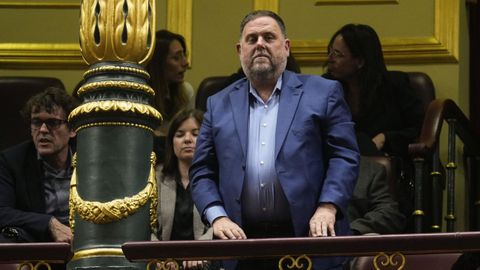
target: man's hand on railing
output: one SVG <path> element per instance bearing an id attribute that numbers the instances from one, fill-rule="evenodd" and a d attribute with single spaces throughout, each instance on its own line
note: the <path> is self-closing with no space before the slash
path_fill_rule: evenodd
<path id="1" fill-rule="evenodd" d="M 213 221 L 212 228 L 213 226 L 213 233 L 217 238 L 226 240 L 229 239 L 239 240 L 242 239 L 247 239 L 247 238 L 242 228 L 241 228 L 227 217 L 219 217 Z"/>
<path id="2" fill-rule="evenodd" d="M 72 243 L 72 237 L 73 239 L 72 233 L 69 227 L 63 224 L 54 217 L 53 216 L 50 220 L 49 225 L 49 229 L 51 233 L 52 237 L 55 242 L 61 242 Z"/>
<path id="3" fill-rule="evenodd" d="M 335 219 L 337 209 L 335 205 L 330 203 L 321 203 L 317 208 L 309 223 L 310 227 L 309 235 L 314 237 L 327 236 L 329 235 L 336 236 L 334 228 L 336 217 Z"/>

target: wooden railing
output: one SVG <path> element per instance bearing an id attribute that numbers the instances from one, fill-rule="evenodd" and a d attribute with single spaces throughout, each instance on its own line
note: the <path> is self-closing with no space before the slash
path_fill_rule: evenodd
<path id="1" fill-rule="evenodd" d="M 273 257 L 280 258 L 294 262 L 298 260 L 304 260 L 308 261 L 315 256 L 375 256 L 371 262 L 379 268 L 370 267 L 369 269 L 389 269 L 396 265 L 398 270 L 408 264 L 408 255 L 415 254 L 444 254 L 480 251 L 480 232 L 463 232 L 458 233 L 407 234 L 391 235 L 359 236 L 344 236 L 320 238 L 286 238 L 264 239 L 234 240 L 184 241 L 134 242 L 128 242 L 123 245 L 122 249 L 127 259 L 137 262 L 154 262 L 171 260 L 172 258 L 182 260 L 205 259 L 209 260 L 230 259 L 261 258 Z M 394 256 L 399 257 L 391 264 L 383 264 L 379 261 Z M 416 269 L 410 263 L 410 268 L 403 269 Z M 434 257 L 439 259 L 440 255 Z"/>
<path id="2" fill-rule="evenodd" d="M 50 269 L 50 265 L 54 263 L 62 264 L 68 262 L 72 256 L 70 243 L 26 243 L 0 244 L 0 245 L 0 269 L 31 269 L 29 270 L 38 269 Z"/>
<path id="3" fill-rule="evenodd" d="M 448 123 L 448 154 L 446 166 L 447 212 L 445 218 L 447 222 L 447 232 L 455 231 L 455 171 L 457 164 L 455 155 L 456 136 L 464 143 L 465 185 L 467 192 L 467 206 L 470 210 L 468 218 L 470 221 L 469 230 L 480 230 L 479 187 L 479 172 L 478 168 L 480 163 L 480 138 L 474 132 L 470 122 L 455 102 L 449 99 L 437 99 L 431 102 L 427 110 L 419 139 L 417 143 L 409 145 L 409 151 L 414 160 L 415 168 L 415 181 L 414 226 L 415 232 L 430 231 L 441 231 L 442 192 L 444 184 L 439 155 L 439 144 L 443 121 Z M 431 225 L 424 224 L 425 214 L 431 216 Z M 425 201 L 424 194 L 431 194 L 431 201 Z M 431 184 L 425 181 L 431 177 Z M 429 167 L 430 175 L 426 174 Z M 424 210 L 429 208 L 428 213 Z"/>
<path id="4" fill-rule="evenodd" d="M 288 263 L 306 262 L 305 269 L 311 268 L 311 258 L 318 256 L 371 256 L 370 269 L 416 269 L 412 259 L 424 256 L 418 254 L 438 254 L 432 257 L 428 257 L 431 263 L 440 260 L 443 255 L 480 251 L 480 232 L 460 232 L 452 233 L 410 234 L 365 236 L 344 236 L 320 238 L 285 238 L 233 240 L 183 241 L 164 241 L 128 242 L 122 245 L 122 249 L 126 258 L 133 262 L 155 262 L 164 261 L 172 258 L 182 260 L 202 259 L 211 260 L 257 258 L 281 258 Z M 14 263 L 26 265 L 31 264 L 30 269 L 34 269 L 34 266 L 68 262 L 71 258 L 70 245 L 65 243 L 35 243 L 31 244 L 0 244 L 0 270 L 3 264 L 9 264 Z"/>

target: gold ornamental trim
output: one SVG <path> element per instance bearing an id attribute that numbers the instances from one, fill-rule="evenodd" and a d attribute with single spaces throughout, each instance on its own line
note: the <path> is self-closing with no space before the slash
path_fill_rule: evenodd
<path id="1" fill-rule="evenodd" d="M 81 130 L 86 128 L 102 126 L 123 126 L 139 128 L 147 130 L 153 133 L 154 131 L 153 129 L 145 125 L 138 124 L 134 123 L 126 122 L 94 122 L 96 123 L 91 123 L 79 126 L 79 127 L 75 129 L 76 134 L 77 133 Z"/>
<path id="2" fill-rule="evenodd" d="M 440 172 L 436 171 L 433 171 L 429 174 L 432 176 L 441 176 L 442 174 Z"/>
<path id="3" fill-rule="evenodd" d="M 18 265 L 16 269 L 20 269 L 25 270 L 25 269 L 32 270 L 44 269 L 51 270 L 51 268 L 50 264 L 44 261 L 39 261 L 34 264 L 30 262 L 24 262 Z"/>
<path id="4" fill-rule="evenodd" d="M 149 86 L 144 84 L 125 81 L 101 81 L 103 82 L 98 82 L 88 83 L 81 86 L 78 91 L 78 95 L 81 95 L 88 91 L 95 90 L 99 88 L 119 88 L 129 90 L 135 90 L 147 93 L 148 94 L 154 96 L 155 94 L 154 90 Z"/>
<path id="5" fill-rule="evenodd" d="M 123 249 L 119 248 L 93 248 L 95 249 L 90 249 L 82 250 L 75 252 L 73 257 L 71 261 L 73 261 L 86 258 L 104 256 L 120 256 L 124 257 Z"/>
<path id="6" fill-rule="evenodd" d="M 391 255 L 387 255 L 386 253 L 382 252 L 381 252 L 374 257 L 373 262 L 375 270 L 385 269 L 385 267 L 389 266 L 398 267 L 395 269 L 399 270 L 404 269 L 405 264 L 406 260 L 405 256 L 401 253 L 400 252 L 396 252 Z M 381 268 L 379 265 L 379 261 L 381 266 Z"/>
<path id="7" fill-rule="evenodd" d="M 312 266 L 312 262 L 310 258 L 306 255 L 302 255 L 296 258 L 296 260 L 293 256 L 289 255 L 286 255 L 281 258 L 278 263 L 278 268 L 281 270 L 285 269 L 284 268 L 283 264 L 285 263 L 287 267 L 287 269 L 305 269 L 309 270 L 313 269 Z M 303 264 L 306 262 L 306 265 Z"/>
<path id="8" fill-rule="evenodd" d="M 146 269 L 165 270 L 172 270 L 172 266 L 173 266 L 173 270 L 180 270 L 180 267 L 178 263 L 175 259 L 169 258 L 165 260 L 151 260 L 147 265 Z"/>
<path id="9" fill-rule="evenodd" d="M 455 169 L 457 168 L 457 164 L 454 162 L 450 162 L 446 164 L 446 168 L 449 169 Z"/>
<path id="10" fill-rule="evenodd" d="M 424 212 L 421 210 L 415 210 L 412 214 L 412 215 L 417 216 L 424 216 Z"/>
<path id="11" fill-rule="evenodd" d="M 120 220 L 136 213 L 150 198 L 150 208 L 149 212 L 150 216 L 150 225 L 152 232 L 155 231 L 157 223 L 157 215 L 156 211 L 158 202 L 158 194 L 155 173 L 156 155 L 152 151 L 150 159 L 151 166 L 148 181 L 146 186 L 143 190 L 131 197 L 125 197 L 122 199 L 115 199 L 109 202 L 87 201 L 83 200 L 78 193 L 77 189 L 76 168 L 76 153 L 71 160 L 74 168 L 71 181 L 69 204 L 69 221 L 71 225 L 72 232 L 74 232 L 75 221 L 74 218 L 76 212 L 83 220 L 97 224 L 105 224 Z"/>
<path id="12" fill-rule="evenodd" d="M 150 74 L 144 70 L 132 67 L 116 66 L 109 65 L 107 66 L 103 66 L 96 68 L 87 70 L 84 74 L 83 77 L 85 78 L 92 75 L 93 74 L 103 72 L 125 72 L 139 74 L 145 76 L 146 78 L 150 78 Z"/>
<path id="13" fill-rule="evenodd" d="M 445 216 L 445 220 L 452 220 L 453 221 L 457 219 L 455 217 L 454 214 L 447 214 L 449 215 Z"/>
<path id="14" fill-rule="evenodd" d="M 126 112 L 139 113 L 146 116 L 154 118 L 158 120 L 163 121 L 161 114 L 154 108 L 152 106 L 128 101 L 114 100 L 106 100 L 104 101 L 96 101 L 85 103 L 79 106 L 72 111 L 68 117 L 68 121 L 71 121 L 75 118 L 81 115 L 90 113 L 95 112 Z"/>

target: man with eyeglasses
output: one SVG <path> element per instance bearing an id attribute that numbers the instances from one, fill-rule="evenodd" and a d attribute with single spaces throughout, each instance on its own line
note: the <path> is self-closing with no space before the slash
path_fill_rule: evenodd
<path id="1" fill-rule="evenodd" d="M 30 98 L 22 111 L 22 115 L 30 124 L 32 140 L 17 145 L 0 152 L 0 242 L 71 242 L 72 234 L 68 225 L 68 205 L 70 180 L 72 173 L 71 163 L 72 149 L 70 145 L 76 135 L 67 122 L 68 115 L 76 106 L 75 100 L 63 89 L 51 87 Z"/>

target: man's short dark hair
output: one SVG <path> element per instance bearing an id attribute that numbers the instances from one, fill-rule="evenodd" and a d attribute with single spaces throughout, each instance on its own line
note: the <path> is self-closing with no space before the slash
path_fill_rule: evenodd
<path id="1" fill-rule="evenodd" d="M 26 121 L 30 121 L 31 115 L 33 113 L 37 113 L 43 111 L 45 111 L 49 113 L 53 112 L 55 107 L 57 106 L 63 109 L 67 117 L 74 108 L 78 106 L 78 102 L 63 89 L 56 87 L 48 87 L 43 91 L 33 96 L 27 101 L 25 105 L 21 111 L 22 116 Z"/>
<path id="2" fill-rule="evenodd" d="M 284 23 L 282 19 L 279 15 L 274 12 L 267 10 L 256 10 L 247 14 L 243 19 L 240 25 L 240 36 L 242 35 L 245 25 L 249 22 L 258 18 L 263 17 L 270 17 L 274 19 L 277 23 L 280 28 L 282 33 L 285 38 L 286 36 L 286 28 Z"/>

